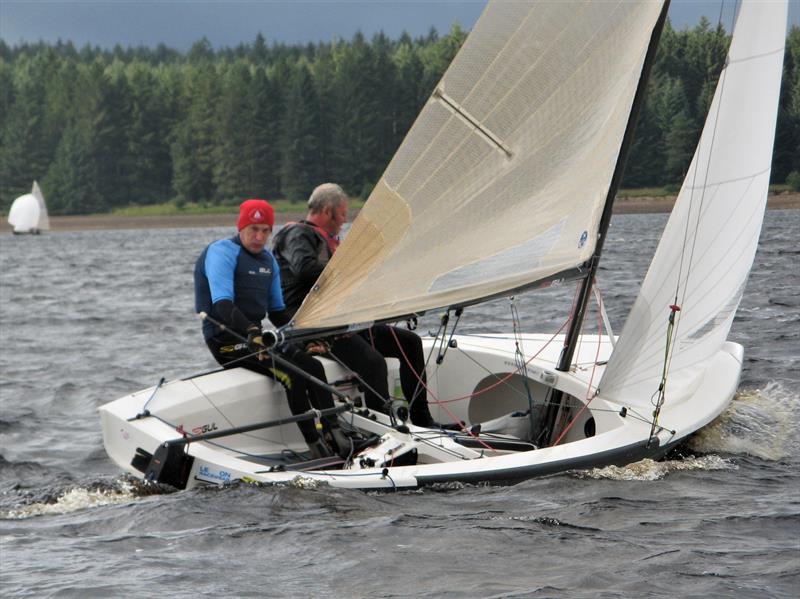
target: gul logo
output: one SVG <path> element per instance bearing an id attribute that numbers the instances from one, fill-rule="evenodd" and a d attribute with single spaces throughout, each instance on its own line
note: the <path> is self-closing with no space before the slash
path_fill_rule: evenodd
<path id="1" fill-rule="evenodd" d="M 259 273 L 268 275 L 271 274 L 271 269 L 267 267 L 260 267 L 259 269 Z"/>
<path id="2" fill-rule="evenodd" d="M 253 220 L 258 221 L 262 220 L 263 216 L 260 210 L 256 209 L 253 213 L 252 216 Z"/>
<path id="3" fill-rule="evenodd" d="M 210 424 L 204 424 L 204 425 L 192 428 L 192 434 L 197 435 L 214 431 L 219 430 L 215 422 Z"/>
<path id="4" fill-rule="evenodd" d="M 588 239 L 588 233 L 587 231 L 583 231 L 583 233 L 582 233 L 578 244 L 578 248 L 582 248 L 586 243 Z"/>

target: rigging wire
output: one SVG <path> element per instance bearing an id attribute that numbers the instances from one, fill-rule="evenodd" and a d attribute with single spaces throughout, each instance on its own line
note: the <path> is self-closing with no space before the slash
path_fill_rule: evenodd
<path id="1" fill-rule="evenodd" d="M 552 444 L 552 446 L 558 445 L 562 439 L 577 421 L 582 414 L 589 408 L 589 405 L 594 398 L 598 396 L 598 391 L 595 387 L 594 393 L 592 393 L 592 385 L 598 364 L 602 338 L 602 332 L 603 320 L 598 306 L 597 322 L 598 326 L 597 345 L 596 353 L 589 380 L 587 385 L 586 400 L 581 408 L 572 418 Z"/>
<path id="2" fill-rule="evenodd" d="M 528 404 L 528 415 L 531 435 L 535 429 L 534 414 L 534 400 L 530 389 L 527 368 L 527 364 L 524 358 L 524 353 L 519 316 L 516 304 L 515 296 L 511 296 L 510 301 L 510 308 L 512 320 L 512 330 L 514 335 L 515 345 L 514 361 L 517 371 L 521 373 L 524 388 Z"/>
<path id="3" fill-rule="evenodd" d="M 705 161 L 705 171 L 694 219 L 692 219 L 700 159 L 700 149 L 702 145 L 698 142 L 698 150 L 692 173 L 692 182 L 689 194 L 689 201 L 684 229 L 684 236 L 680 252 L 680 257 L 675 285 L 675 291 L 668 318 L 662 374 L 658 387 L 651 397 L 651 403 L 654 407 L 651 423 L 651 430 L 648 442 L 651 442 L 659 426 L 658 422 L 661 410 L 666 400 L 666 391 L 668 376 L 674 354 L 673 350 L 678 337 L 681 311 L 685 304 L 689 286 L 689 279 L 693 271 L 694 257 L 699 236 L 699 226 L 707 191 L 711 163 L 724 93 L 728 63 L 727 56 L 718 80 L 719 97 L 711 131 L 711 136 Z M 722 13 L 724 2 L 721 2 L 718 29 L 722 23 Z M 734 14 L 738 9 L 738 1 L 735 5 Z M 687 258 L 687 246 L 690 247 Z"/>
<path id="4" fill-rule="evenodd" d="M 514 371 L 498 378 L 497 375 L 481 364 L 466 352 L 462 352 L 463 355 L 484 369 L 487 373 L 495 375 L 497 381 L 488 386 L 467 395 L 445 400 L 438 400 L 434 403 L 441 404 L 451 403 L 477 397 L 494 389 L 503 384 L 509 386 L 508 381 L 518 372 Z M 543 345 L 536 353 L 526 360 L 525 365 L 528 365 L 542 353 L 555 339 L 569 323 L 569 318 L 561 326 Z"/>
<path id="5" fill-rule="evenodd" d="M 390 330 L 397 344 L 401 354 L 406 363 L 420 383 L 426 390 L 430 396 L 433 396 L 435 403 L 439 404 L 437 397 L 423 380 L 421 374 L 415 371 L 408 357 L 402 347 L 394 329 L 390 328 Z M 473 437 L 488 450 L 493 451 L 493 449 L 488 445 L 476 434 L 469 428 L 462 426 L 462 430 Z M 461 422 L 446 406 L 441 406 L 453 422 Z"/>
<path id="6" fill-rule="evenodd" d="M 328 351 L 324 356 L 331 358 L 351 374 L 354 379 L 365 388 L 375 394 L 375 396 L 381 399 L 392 424 L 392 426 L 396 426 L 397 422 L 391 409 L 391 399 L 383 397 L 356 372 L 348 366 L 338 357 L 331 351 Z"/>

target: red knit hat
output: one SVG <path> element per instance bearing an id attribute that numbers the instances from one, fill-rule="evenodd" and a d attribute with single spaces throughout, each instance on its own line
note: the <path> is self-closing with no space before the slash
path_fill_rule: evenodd
<path id="1" fill-rule="evenodd" d="M 274 224 L 274 210 L 270 204 L 265 200 L 261 199 L 248 199 L 241 203 L 237 225 L 238 231 L 249 225 L 254 224 L 269 225 L 271 228 Z"/>

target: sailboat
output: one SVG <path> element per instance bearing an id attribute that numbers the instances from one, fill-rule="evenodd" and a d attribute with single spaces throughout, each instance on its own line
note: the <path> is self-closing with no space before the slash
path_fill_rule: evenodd
<path id="1" fill-rule="evenodd" d="M 44 198 L 38 183 L 34 181 L 30 193 L 17 197 L 11 205 L 8 216 L 8 222 L 13 228 L 13 234 L 38 234 L 42 231 L 49 230 L 49 218 Z"/>
<path id="2" fill-rule="evenodd" d="M 673 211 L 620 336 L 581 332 L 627 151 L 669 2 L 565 2 L 491 2 L 429 99 L 335 255 L 290 325 L 274 333 L 275 341 L 341 334 L 380 322 L 393 322 L 434 310 L 444 313 L 439 334 L 423 339 L 425 348 L 438 356 L 427 365 L 429 399 L 435 419 L 461 421 L 460 431 L 418 427 L 406 421 L 401 408 L 385 414 L 363 408 L 360 388 L 340 363 L 320 357 L 337 399 L 334 411 L 355 442 L 348 457 L 311 460 L 294 421 L 319 415 L 291 416 L 281 386 L 244 369 L 221 370 L 169 381 L 115 400 L 100 408 L 105 448 L 112 460 L 134 476 L 186 488 L 244 481 L 266 484 L 297 483 L 368 489 L 399 489 L 451 482 L 514 481 L 568 470 L 626 464 L 662 456 L 723 413 L 737 390 L 745 350 L 727 337 L 754 258 L 766 202 L 780 86 L 787 15 L 787 2 L 742 1 L 729 50 L 701 137 Z M 549 334 L 460 335 L 453 324 L 476 303 L 572 281 L 578 287 L 567 330 Z M 397 377 L 398 363 L 388 360 L 390 382 Z"/>

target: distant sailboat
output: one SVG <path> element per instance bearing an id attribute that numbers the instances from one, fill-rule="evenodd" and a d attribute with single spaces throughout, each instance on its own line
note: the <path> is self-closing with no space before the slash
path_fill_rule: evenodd
<path id="1" fill-rule="evenodd" d="M 49 230 L 49 219 L 44 197 L 36 181 L 34 181 L 31 192 L 16 198 L 12 204 L 8 216 L 8 222 L 13 228 L 13 234 L 38 234 L 44 230 Z"/>
<path id="2" fill-rule="evenodd" d="M 756 251 L 767 194 L 783 61 L 787 2 L 742 1 L 731 45 L 694 158 L 643 285 L 620 336 L 582 334 L 581 323 L 594 280 L 627 147 L 668 5 L 667 1 L 491 2 L 425 107 L 314 289 L 282 335 L 296 339 L 335 334 L 436 309 L 456 314 L 478 302 L 571 280 L 581 281 L 567 334 L 453 335 L 444 315 L 438 336 L 422 341 L 439 358 L 428 361 L 427 384 L 434 419 L 466 423 L 458 432 L 405 424 L 399 409 L 394 416 L 358 408 L 361 392 L 338 363 L 323 358 L 327 379 L 352 401 L 339 401 L 340 422 L 365 441 L 336 465 L 306 461 L 305 446 L 289 414 L 282 387 L 253 372 L 236 368 L 165 382 L 100 407 L 106 452 L 131 474 L 184 488 L 239 480 L 281 484 L 301 477 L 342 487 L 391 489 L 449 482 L 512 481 L 573 469 L 625 464 L 662 455 L 719 416 L 730 403 L 738 387 L 745 348 L 727 339 Z M 390 364 L 390 382 L 398 369 Z"/>

